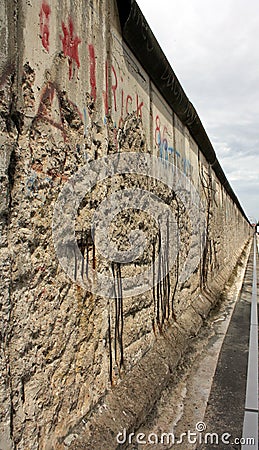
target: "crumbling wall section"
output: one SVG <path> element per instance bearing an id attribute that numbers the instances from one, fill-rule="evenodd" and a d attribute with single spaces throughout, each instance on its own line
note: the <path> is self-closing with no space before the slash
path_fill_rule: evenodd
<path id="1" fill-rule="evenodd" d="M 187 129 L 168 105 L 132 53 L 122 40 L 115 2 L 106 0 L 76 1 L 38 0 L 34 2 L 1 0 L 0 4 L 2 41 L 0 75 L 0 147 L 1 291 L 1 425 L 0 449 L 48 449 L 65 448 L 72 442 L 71 431 L 82 419 L 91 423 L 91 416 L 102 409 L 105 396 L 129 377 L 143 360 L 151 356 L 174 324 L 181 330 L 183 340 L 190 330 L 197 330 L 202 322 L 198 312 L 194 316 L 197 323 L 193 324 L 188 308 L 199 308 L 201 292 L 210 288 L 220 274 L 225 281 L 249 237 L 250 230 L 247 222 L 226 192 Z M 148 176 L 137 173 L 119 174 L 96 185 L 81 201 L 75 219 L 75 235 L 84 263 L 84 275 L 87 279 L 87 270 L 109 272 L 115 294 L 110 298 L 82 287 L 67 275 L 60 264 L 53 239 L 53 212 L 62 189 L 81 168 L 106 157 L 127 153 L 146 154 L 161 158 L 164 167 L 173 166 L 195 187 L 205 208 L 206 225 L 202 232 L 197 267 L 183 283 L 180 279 L 181 270 L 190 253 L 192 229 L 191 200 L 185 201 L 164 183 L 154 179 L 155 169 Z M 143 210 L 128 209 L 122 207 L 106 235 L 122 252 L 129 249 L 128 232 L 137 229 L 146 235 L 146 251 L 132 264 L 109 260 L 99 253 L 90 224 L 97 209 L 110 194 L 131 189 L 149 191 L 173 211 L 178 234 L 167 237 L 167 244 L 178 236 L 182 244 L 169 271 L 169 255 L 162 254 L 159 261 L 161 280 L 150 289 L 138 295 L 124 298 L 122 294 L 124 278 L 138 274 L 150 267 L 161 246 L 157 222 Z M 179 343 L 178 357 L 185 347 Z M 66 232 L 66 222 L 59 226 Z"/>

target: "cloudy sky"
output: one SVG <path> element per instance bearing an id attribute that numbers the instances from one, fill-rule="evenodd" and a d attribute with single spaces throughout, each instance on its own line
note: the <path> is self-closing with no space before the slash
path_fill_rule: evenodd
<path id="1" fill-rule="evenodd" d="M 214 147 L 220 162 L 249 219 L 259 219 L 259 0 L 220 0 L 216 2 L 211 0 L 137 0 L 140 7 L 169 61 L 187 95 L 195 107 Z"/>

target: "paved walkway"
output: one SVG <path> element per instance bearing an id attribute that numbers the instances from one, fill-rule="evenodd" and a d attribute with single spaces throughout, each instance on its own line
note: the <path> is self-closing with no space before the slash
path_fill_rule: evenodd
<path id="1" fill-rule="evenodd" d="M 257 263 L 258 251 L 257 240 L 255 236 L 254 243 L 253 274 L 253 281 L 251 305 L 250 326 L 249 351 L 247 376 L 246 397 L 244 422 L 243 429 L 243 435 L 244 443 L 242 446 L 242 450 L 247 450 L 252 447 L 247 443 L 251 441 L 248 439 L 252 436 L 256 437 L 254 446 L 258 448 L 258 316 L 257 293 Z"/>

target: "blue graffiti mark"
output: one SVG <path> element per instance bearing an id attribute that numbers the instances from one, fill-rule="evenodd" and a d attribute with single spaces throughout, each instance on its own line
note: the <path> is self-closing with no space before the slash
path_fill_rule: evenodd
<path id="1" fill-rule="evenodd" d="M 161 160 L 162 160 L 164 164 L 167 164 L 169 160 L 169 156 L 175 155 L 176 159 L 176 164 L 178 163 L 186 176 L 191 176 L 193 172 L 193 168 L 190 162 L 187 158 L 181 156 L 179 152 L 171 146 L 168 146 L 167 140 L 165 138 L 163 142 L 159 146 L 159 156 Z"/>
<path id="2" fill-rule="evenodd" d="M 164 142 L 164 145 L 160 145 L 159 149 L 160 157 L 165 160 L 169 160 L 169 155 L 171 155 L 175 154 L 177 158 L 180 158 L 180 154 L 177 150 L 170 146 L 169 148 L 168 145 L 168 144 Z"/>

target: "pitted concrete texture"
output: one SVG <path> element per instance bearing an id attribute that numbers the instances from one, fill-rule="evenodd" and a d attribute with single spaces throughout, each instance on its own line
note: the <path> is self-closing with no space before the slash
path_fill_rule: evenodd
<path id="1" fill-rule="evenodd" d="M 106 396 L 95 413 L 91 416 L 84 417 L 79 425 L 73 429 L 58 447 L 61 450 L 69 447 L 74 450 L 99 448 L 104 449 L 128 448 L 128 441 L 119 445 L 116 437 L 125 430 L 128 437 L 130 433 L 136 431 L 141 424 L 145 423 L 147 417 L 154 405 L 158 401 L 163 390 L 174 376 L 174 372 L 180 360 L 188 348 L 190 339 L 197 335 L 203 323 L 202 317 L 206 318 L 210 312 L 220 300 L 224 285 L 221 280 L 233 276 L 233 267 L 230 267 L 215 280 L 214 289 L 206 293 L 206 297 L 200 296 L 200 302 L 196 314 L 190 306 L 182 320 L 167 329 L 164 334 L 157 339 L 151 351 L 144 356 L 139 364 L 137 364 L 126 379 L 122 381 L 118 388 Z"/>

